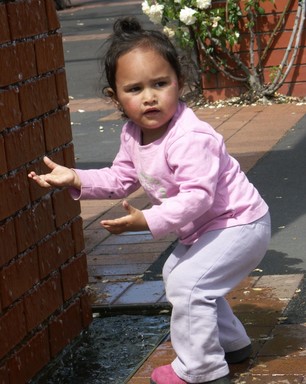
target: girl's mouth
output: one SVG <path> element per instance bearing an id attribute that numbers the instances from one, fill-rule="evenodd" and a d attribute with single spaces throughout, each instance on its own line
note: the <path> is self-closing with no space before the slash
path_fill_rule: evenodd
<path id="1" fill-rule="evenodd" d="M 149 108 L 145 110 L 144 114 L 147 115 L 154 115 L 160 112 L 160 110 L 156 108 Z"/>

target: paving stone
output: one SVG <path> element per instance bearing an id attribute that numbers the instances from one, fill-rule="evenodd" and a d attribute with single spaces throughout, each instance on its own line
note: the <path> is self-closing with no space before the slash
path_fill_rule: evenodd
<path id="1" fill-rule="evenodd" d="M 131 264 L 147 264 L 149 268 L 149 266 L 153 263 L 160 257 L 160 253 L 155 252 L 149 253 L 122 254 L 116 255 L 97 255 L 93 250 L 87 257 L 88 265 L 118 265 L 130 263 Z"/>
<path id="2" fill-rule="evenodd" d="M 111 282 L 105 283 L 99 282 L 95 284 L 91 284 L 89 292 L 93 308 L 98 308 L 105 305 L 113 303 L 128 287 L 132 285 L 133 282 L 125 282 Z"/>
<path id="3" fill-rule="evenodd" d="M 259 375 L 243 374 L 237 379 L 233 378 L 232 382 L 234 383 L 232 384 L 305 384 L 304 377 L 301 375 Z"/>
<path id="4" fill-rule="evenodd" d="M 124 264 L 120 265 L 111 265 L 103 266 L 99 265 L 93 266 L 88 266 L 88 273 L 92 276 L 96 278 L 104 278 L 110 276 L 127 275 L 125 276 L 134 275 L 139 275 L 144 273 L 149 266 L 148 264 Z"/>
<path id="5" fill-rule="evenodd" d="M 136 231 L 135 234 L 126 235 L 116 235 L 118 236 L 113 235 L 107 238 L 104 242 L 105 245 L 109 245 L 109 244 L 113 245 L 117 245 L 136 244 L 144 243 L 149 244 L 150 240 L 152 242 L 153 238 L 151 234 L 149 233 L 144 233 L 140 234 Z"/>
<path id="6" fill-rule="evenodd" d="M 256 360 L 253 367 L 250 369 L 250 373 L 257 375 L 257 374 L 264 375 L 306 375 L 306 361 L 305 357 L 296 357 L 292 358 L 288 357 L 272 356 L 270 357 L 261 357 Z"/>
<path id="7" fill-rule="evenodd" d="M 99 244 L 103 242 L 103 240 L 109 236 L 109 235 L 106 230 L 101 229 L 94 230 L 88 229 L 87 229 L 83 231 L 84 235 L 85 247 L 85 252 L 88 254 Z"/>
<path id="8" fill-rule="evenodd" d="M 135 375 L 128 383 L 134 384 L 134 379 L 140 378 L 144 378 L 149 379 L 154 368 L 155 368 L 161 365 L 166 365 L 171 363 L 171 362 L 176 356 L 172 348 L 170 340 L 157 347 L 153 354 L 147 359 L 146 364 L 143 365 Z"/>
<path id="9" fill-rule="evenodd" d="M 263 276 L 256 282 L 255 286 L 259 288 L 269 288 L 273 290 L 273 295 L 281 300 L 288 300 L 292 299 L 303 279 L 304 275 L 302 274 L 292 274 L 290 275 L 281 275 Z"/>
<path id="10" fill-rule="evenodd" d="M 285 356 L 289 358 L 296 357 L 304 357 L 306 363 L 306 324 L 291 324 L 289 325 L 283 324 L 281 325 L 277 325 L 272 332 L 271 337 L 264 345 L 260 351 L 259 356 Z"/>
<path id="11" fill-rule="evenodd" d="M 158 302 L 160 298 L 164 295 L 164 286 L 163 281 L 145 281 L 138 284 L 132 285 L 120 298 L 115 301 L 115 304 L 132 304 L 134 303 L 149 304 Z"/>
<path id="12" fill-rule="evenodd" d="M 166 242 L 151 242 L 153 243 L 132 244 L 106 245 L 102 243 L 97 245 L 94 250 L 95 254 L 116 254 L 120 253 L 120 254 L 143 253 L 151 253 L 160 252 L 160 255 L 164 251 L 169 247 L 170 243 Z"/>

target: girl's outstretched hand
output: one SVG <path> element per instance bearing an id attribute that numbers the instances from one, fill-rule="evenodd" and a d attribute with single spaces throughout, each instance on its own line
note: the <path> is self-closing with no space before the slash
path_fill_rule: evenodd
<path id="1" fill-rule="evenodd" d="M 146 221 L 142 211 L 137 209 L 129 204 L 127 201 L 123 201 L 122 205 L 128 214 L 120 218 L 115 219 L 111 220 L 102 220 L 101 225 L 111 233 L 114 234 L 120 234 L 127 231 L 141 231 L 148 230 L 149 228 Z"/>
<path id="2" fill-rule="evenodd" d="M 47 157 L 45 155 L 44 162 L 51 171 L 52 172 L 42 175 L 38 175 L 33 171 L 28 174 L 28 177 L 34 180 L 38 184 L 42 187 L 48 188 L 51 187 L 73 187 L 79 189 L 81 188 L 81 183 L 79 178 L 77 174 L 73 170 L 63 166 L 57 164 Z"/>

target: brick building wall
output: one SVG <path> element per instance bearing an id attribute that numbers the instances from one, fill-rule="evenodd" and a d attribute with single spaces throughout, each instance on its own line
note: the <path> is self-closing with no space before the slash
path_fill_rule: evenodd
<path id="1" fill-rule="evenodd" d="M 79 203 L 72 200 L 65 189 L 50 190 L 42 189 L 26 176 L 31 169 L 39 173 L 47 171 L 41 159 L 46 154 L 56 162 L 70 167 L 74 166 L 74 158 L 64 63 L 62 40 L 58 31 L 60 27 L 53 0 L 20 0 L 0 2 L 0 214 L 0 384 L 22 384 L 30 380 L 91 322 L 91 308 L 84 288 L 88 280 L 86 259 Z"/>
<path id="2" fill-rule="evenodd" d="M 284 21 L 281 25 L 277 37 L 268 52 L 265 58 L 263 75 L 266 83 L 270 82 L 273 75 L 274 67 L 278 66 L 282 60 L 290 38 L 294 23 L 298 1 L 290 1 L 290 6 L 286 14 Z M 306 93 L 306 27 L 304 24 L 304 28 L 299 51 L 293 66 L 284 83 L 277 92 L 288 96 L 305 97 Z M 208 73 L 203 75 L 204 93 L 204 97 L 212 101 L 238 96 L 247 90 L 242 83 L 231 80 L 225 77 L 220 73 L 214 74 Z M 265 14 L 259 18 L 259 22 L 257 27 L 260 32 L 261 50 L 263 50 L 267 44 L 273 30 L 277 24 L 284 9 L 289 0 L 277 0 L 274 4 L 269 1 L 262 2 L 261 5 L 265 10 Z M 249 65 L 249 51 L 250 47 L 249 34 L 241 32 L 241 43 L 237 47 L 237 51 L 241 56 L 245 64 Z M 255 54 L 255 60 L 258 60 L 258 55 Z M 240 2 L 243 6 L 244 0 Z M 255 47 L 256 52 L 259 47 Z"/>

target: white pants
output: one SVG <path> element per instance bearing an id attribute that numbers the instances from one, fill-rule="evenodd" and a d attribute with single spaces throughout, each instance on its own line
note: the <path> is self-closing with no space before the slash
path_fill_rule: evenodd
<path id="1" fill-rule="evenodd" d="M 171 341 L 177 357 L 172 363 L 172 367 L 179 377 L 190 383 L 199 383 L 214 380 L 229 374 L 228 366 L 224 358 L 224 352 L 229 352 L 237 350 L 251 343 L 242 324 L 233 313 L 224 296 L 231 290 L 255 268 L 265 255 L 270 240 L 271 232 L 270 217 L 269 213 L 262 218 L 253 223 L 205 233 L 196 243 L 191 246 L 180 244 L 176 247 L 165 263 L 163 270 L 163 275 L 167 297 L 172 305 L 171 328 Z"/>

